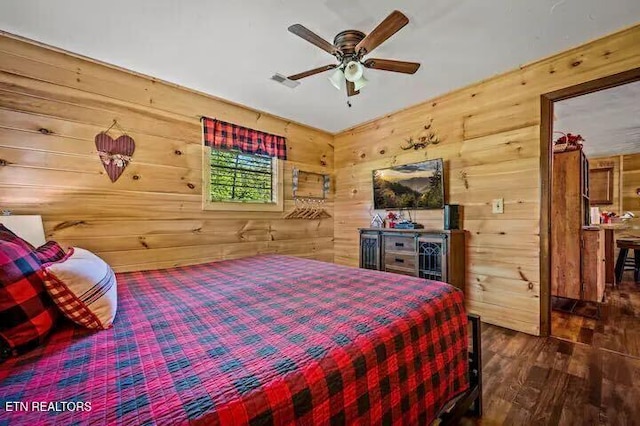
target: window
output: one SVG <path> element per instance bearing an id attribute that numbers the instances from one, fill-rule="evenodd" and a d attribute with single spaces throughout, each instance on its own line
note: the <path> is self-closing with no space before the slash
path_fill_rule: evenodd
<path id="1" fill-rule="evenodd" d="M 282 211 L 282 190 L 280 182 L 282 176 L 280 161 L 276 158 L 259 155 L 248 154 L 237 151 L 213 149 L 206 147 L 203 161 L 204 195 L 204 209 L 217 210 Z"/>
<path id="2" fill-rule="evenodd" d="M 273 202 L 273 169 L 271 157 L 246 154 L 232 151 L 212 150 L 210 168 L 211 183 L 210 192 L 211 201 L 264 202 Z"/>

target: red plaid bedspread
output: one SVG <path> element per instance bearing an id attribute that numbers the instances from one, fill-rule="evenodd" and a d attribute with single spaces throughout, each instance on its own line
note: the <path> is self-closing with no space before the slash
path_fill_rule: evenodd
<path id="1" fill-rule="evenodd" d="M 0 424 L 200 424 L 249 425 L 318 424 L 429 424 L 445 402 L 467 389 L 467 321 L 461 292 L 443 283 L 301 259 L 272 255 L 173 269 L 119 274 L 119 310 L 113 329 L 93 333 L 66 323 L 41 348 L 0 365 Z M 38 406 L 49 411 L 33 411 L 32 403 L 58 403 Z"/>

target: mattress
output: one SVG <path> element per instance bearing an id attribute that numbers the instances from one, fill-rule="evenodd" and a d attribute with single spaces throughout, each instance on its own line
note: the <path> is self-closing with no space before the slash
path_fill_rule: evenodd
<path id="1" fill-rule="evenodd" d="M 450 285 L 422 279 L 278 255 L 268 255 L 172 269 L 118 274 L 119 309 L 113 328 L 95 333 L 64 321 L 41 348 L 0 364 L 0 424 L 212 424 L 235 425 L 336 424 L 430 424 L 445 403 L 468 389 L 466 317 L 462 293 Z"/>

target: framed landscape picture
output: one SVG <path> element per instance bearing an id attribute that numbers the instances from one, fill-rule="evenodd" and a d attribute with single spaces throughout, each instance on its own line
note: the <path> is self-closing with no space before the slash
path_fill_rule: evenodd
<path id="1" fill-rule="evenodd" d="M 443 209 L 444 203 L 443 159 L 435 159 L 416 163 L 397 166 L 373 171 L 373 183 L 374 209 Z"/>

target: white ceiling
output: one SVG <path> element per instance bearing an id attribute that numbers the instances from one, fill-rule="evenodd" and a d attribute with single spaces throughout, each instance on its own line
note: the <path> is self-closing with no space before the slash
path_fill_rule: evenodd
<path id="1" fill-rule="evenodd" d="M 567 133 L 580 134 L 585 140 L 583 144 L 585 154 L 589 157 L 598 157 L 636 153 L 640 153 L 640 82 L 636 82 L 554 103 L 554 131 L 561 131 Z M 560 136 L 556 134 L 554 138 Z"/>
<path id="2" fill-rule="evenodd" d="M 640 0 L 401 0 L 397 1 L 369 0 L 191 0 L 187 1 L 167 0 L 1 0 L 0 5 L 0 29 L 221 97 L 316 127 L 335 132 L 444 93 L 634 24 L 640 21 Z M 365 74 L 371 83 L 352 100 L 353 108 L 347 108 L 345 94 L 337 91 L 327 82 L 328 73 L 307 78 L 294 90 L 268 80 L 275 71 L 287 75 L 334 62 L 329 54 L 287 32 L 288 25 L 300 23 L 330 41 L 341 30 L 353 28 L 368 32 L 393 9 L 402 10 L 411 20 L 410 24 L 373 52 L 372 57 L 417 61 L 423 65 L 414 76 L 370 70 Z"/>

